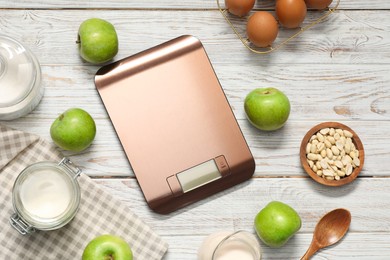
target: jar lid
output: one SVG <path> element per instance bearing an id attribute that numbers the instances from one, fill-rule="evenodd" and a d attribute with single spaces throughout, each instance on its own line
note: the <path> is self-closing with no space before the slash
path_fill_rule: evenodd
<path id="1" fill-rule="evenodd" d="M 19 103 L 25 99 L 33 89 L 36 84 L 40 84 L 40 66 L 35 56 L 19 42 L 7 36 L 0 35 L 0 110 L 11 107 Z"/>

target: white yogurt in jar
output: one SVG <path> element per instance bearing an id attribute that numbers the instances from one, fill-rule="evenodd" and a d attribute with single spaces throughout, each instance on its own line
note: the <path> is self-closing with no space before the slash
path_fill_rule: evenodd
<path id="1" fill-rule="evenodd" d="M 20 190 L 20 195 L 21 201 L 26 211 L 38 218 L 48 219 L 55 218 L 63 214 L 68 208 L 72 198 L 72 185 L 64 174 L 55 170 L 42 169 L 44 170 L 38 170 L 33 174 L 26 178 L 21 185 Z"/>
<path id="2" fill-rule="evenodd" d="M 10 224 L 23 235 L 32 233 L 36 230 L 54 230 L 60 228 L 70 222 L 76 214 L 80 203 L 81 194 L 77 178 L 81 173 L 81 169 L 73 165 L 69 158 L 64 158 L 60 163 L 50 162 L 41 162 L 35 163 L 25 168 L 17 177 L 13 186 L 12 197 L 13 206 L 15 211 L 10 218 Z"/>
<path id="3" fill-rule="evenodd" d="M 198 251 L 198 260 L 261 260 L 261 249 L 256 237 L 248 232 L 244 231 L 233 232 L 225 231 L 221 231 L 212 234 L 206 237 Z"/>

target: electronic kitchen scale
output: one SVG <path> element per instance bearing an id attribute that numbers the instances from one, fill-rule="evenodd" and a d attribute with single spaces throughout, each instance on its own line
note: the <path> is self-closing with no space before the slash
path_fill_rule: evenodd
<path id="1" fill-rule="evenodd" d="M 137 54 L 103 67 L 95 75 L 95 84 L 120 140 L 148 204 L 156 212 L 167 213 L 251 178 L 255 169 L 254 159 L 248 147 L 204 49 L 200 41 L 193 36 L 182 36 Z"/>

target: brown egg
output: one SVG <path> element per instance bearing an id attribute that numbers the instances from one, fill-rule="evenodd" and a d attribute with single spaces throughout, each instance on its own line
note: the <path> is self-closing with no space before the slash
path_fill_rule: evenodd
<path id="1" fill-rule="evenodd" d="M 302 22 L 304 21 L 307 11 L 306 5 L 304 0 L 277 0 L 275 10 L 276 8 L 276 14 L 281 25 L 287 28 L 295 28 L 299 27 Z"/>
<path id="2" fill-rule="evenodd" d="M 333 0 L 305 0 L 305 2 L 308 8 L 314 8 L 312 9 L 322 10 L 326 8 L 331 4 Z"/>
<path id="3" fill-rule="evenodd" d="M 255 3 L 255 0 L 225 0 L 225 6 L 228 10 L 231 13 L 240 17 L 244 16 L 245 15 L 250 12 L 250 11 L 253 7 Z"/>
<path id="4" fill-rule="evenodd" d="M 260 47 L 268 47 L 273 43 L 277 36 L 279 30 L 277 21 L 271 13 L 264 11 L 259 11 L 250 16 L 247 23 L 247 35 L 249 39 L 255 46 Z"/>

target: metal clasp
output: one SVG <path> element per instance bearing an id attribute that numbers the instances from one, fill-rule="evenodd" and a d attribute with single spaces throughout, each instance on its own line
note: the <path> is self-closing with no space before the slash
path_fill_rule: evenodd
<path id="1" fill-rule="evenodd" d="M 58 165 L 63 167 L 69 171 L 75 174 L 74 179 L 75 179 L 80 176 L 80 175 L 82 172 L 82 170 L 78 167 L 73 164 L 68 157 L 64 157 L 60 162 Z"/>
<path id="2" fill-rule="evenodd" d="M 20 234 L 24 235 L 29 234 L 35 232 L 35 228 L 28 224 L 23 220 L 15 213 L 13 213 L 10 218 L 10 222 L 11 226 L 17 230 Z"/>

